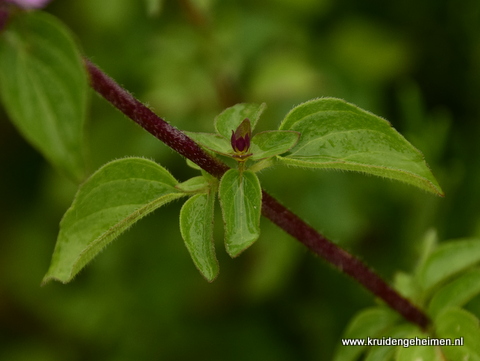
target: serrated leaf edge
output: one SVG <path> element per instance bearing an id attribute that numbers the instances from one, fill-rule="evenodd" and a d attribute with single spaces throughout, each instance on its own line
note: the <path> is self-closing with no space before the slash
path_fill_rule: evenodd
<path id="1" fill-rule="evenodd" d="M 207 277 L 197 264 L 194 259 L 192 255 L 188 246 L 186 247 L 193 262 L 195 266 L 202 276 L 211 284 L 218 276 L 219 272 L 219 263 L 215 251 L 215 246 L 213 236 L 213 231 L 212 229 L 211 239 L 209 240 L 211 249 L 215 260 L 216 266 L 216 271 L 212 278 Z M 211 193 L 196 194 L 190 197 L 184 204 L 180 212 L 180 231 L 182 238 L 186 244 L 185 236 L 182 225 L 182 213 L 185 206 L 189 201 L 196 197 L 203 195 L 207 195 L 207 197 L 213 197 L 213 199 L 207 199 L 207 202 L 215 202 L 215 192 Z M 211 224 L 213 230 L 214 212 L 214 205 L 212 205 Z"/>
<path id="2" fill-rule="evenodd" d="M 438 184 L 433 183 L 429 180 L 414 173 L 407 171 L 394 168 L 384 167 L 373 165 L 368 165 L 360 163 L 341 161 L 336 158 L 331 158 L 336 160 L 335 161 L 324 163 L 311 162 L 297 158 L 291 158 L 278 155 L 276 158 L 287 165 L 306 168 L 328 169 L 337 170 L 344 170 L 362 173 L 366 175 L 373 175 L 389 179 L 393 179 L 409 185 L 413 185 L 419 188 L 433 193 L 444 198 L 445 194 Z M 417 182 L 406 181 L 404 177 L 400 177 L 387 176 L 382 174 L 384 170 L 390 172 L 411 176 L 410 177 L 419 181 Z"/>
<path id="3" fill-rule="evenodd" d="M 71 267 L 71 271 L 67 278 L 65 279 L 51 275 L 49 270 L 43 279 L 41 285 L 43 286 L 51 280 L 56 280 L 65 284 L 69 282 L 104 248 L 111 242 L 135 223 L 145 216 L 152 212 L 161 206 L 169 202 L 187 195 L 184 193 L 171 193 L 158 198 L 142 207 L 136 210 L 116 224 L 110 228 L 97 238 L 92 241 L 88 245 L 79 255 L 73 263 Z M 136 219 L 136 221 L 131 222 L 131 221 Z"/>
<path id="4" fill-rule="evenodd" d="M 258 240 L 260 233 L 259 224 L 261 213 L 259 215 L 258 220 L 257 227 L 258 232 L 257 237 L 253 239 L 243 243 L 247 246 L 245 246 L 239 251 L 233 252 L 227 241 L 228 237 L 227 232 L 226 222 L 226 218 L 224 209 L 223 204 L 224 200 L 222 200 L 220 189 L 222 188 L 222 181 L 227 173 L 231 171 L 239 171 L 235 169 L 231 169 L 225 173 L 222 177 L 220 181 L 219 188 L 219 197 L 224 225 L 225 229 L 225 248 L 230 257 L 235 258 L 237 257 L 247 249 L 254 243 Z M 253 174 L 256 180 L 255 182 L 260 186 L 260 183 L 256 174 L 251 171 L 246 171 Z M 230 187 L 231 188 L 235 185 L 231 184 Z M 260 193 L 260 200 L 261 198 L 261 191 Z"/>

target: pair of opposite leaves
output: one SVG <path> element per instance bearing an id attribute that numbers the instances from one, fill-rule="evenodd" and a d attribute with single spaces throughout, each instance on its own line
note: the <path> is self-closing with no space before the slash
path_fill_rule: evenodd
<path id="1" fill-rule="evenodd" d="M 68 282 L 104 247 L 126 229 L 141 218 L 167 202 L 187 195 L 191 196 L 181 210 L 181 232 L 195 264 L 207 280 L 213 280 L 219 272 L 213 248 L 212 229 L 214 197 L 218 190 L 225 226 L 227 252 L 234 257 L 258 239 L 261 207 L 261 190 L 259 181 L 254 171 L 257 165 L 274 157 L 281 162 L 295 166 L 353 170 L 403 181 L 442 196 L 442 191 L 429 169 L 421 153 L 392 128 L 387 121 L 342 100 L 331 98 L 321 98 L 309 101 L 292 109 L 281 123 L 279 131 L 261 132 L 249 138 L 251 147 L 239 149 L 236 140 L 243 136 L 245 142 L 245 132 L 236 133 L 243 120 L 248 117 L 253 130 L 265 105 L 238 104 L 222 112 L 215 120 L 216 134 L 198 133 L 186 133 L 208 150 L 238 160 L 241 167 L 227 171 L 222 178 L 219 185 L 206 175 L 196 181 L 189 181 L 179 184 L 171 174 L 158 164 L 141 158 L 126 158 L 109 163 L 92 175 L 80 188 L 72 205 L 62 220 L 59 235 L 49 270 L 43 282 L 53 279 Z"/>

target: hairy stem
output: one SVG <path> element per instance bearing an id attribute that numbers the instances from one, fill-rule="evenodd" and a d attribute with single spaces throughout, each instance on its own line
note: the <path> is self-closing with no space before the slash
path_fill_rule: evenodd
<path id="1" fill-rule="evenodd" d="M 286 232 L 291 235 L 315 253 L 323 258 L 341 271 L 352 277 L 408 320 L 424 329 L 430 323 L 426 314 L 397 292 L 361 261 L 327 239 L 292 212 L 263 190 L 262 207 L 262 214 Z M 207 154 L 191 139 L 182 132 L 159 117 L 104 73 L 89 60 L 85 60 L 87 70 L 90 75 L 91 85 L 96 91 L 126 115 L 164 143 L 214 176 L 219 178 L 230 168 Z"/>

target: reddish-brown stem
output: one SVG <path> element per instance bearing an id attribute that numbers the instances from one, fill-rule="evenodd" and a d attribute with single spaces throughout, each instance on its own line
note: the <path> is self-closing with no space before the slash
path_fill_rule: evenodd
<path id="1" fill-rule="evenodd" d="M 361 261 L 357 258 L 330 241 L 307 224 L 295 214 L 287 209 L 282 205 L 278 201 L 263 190 L 262 193 L 262 214 L 286 232 L 291 235 L 302 243 L 314 253 L 322 257 L 341 271 L 349 275 L 403 316 L 407 320 L 425 329 L 430 321 L 427 316 L 407 299 L 403 297 Z"/>
<path id="2" fill-rule="evenodd" d="M 263 190 L 262 209 L 263 215 L 302 243 L 312 251 L 339 269 L 352 277 L 408 320 L 424 329 L 429 323 L 428 317 L 418 308 L 392 288 L 361 261 L 324 237 L 292 212 Z M 92 87 L 108 101 L 146 130 L 177 152 L 189 159 L 214 176 L 219 178 L 228 170 L 228 166 L 207 154 L 192 140 L 179 130 L 163 120 L 105 74 L 89 60 L 85 60 L 86 66 L 89 73 Z"/>
<path id="3" fill-rule="evenodd" d="M 86 66 L 90 76 L 91 86 L 108 101 L 143 128 L 177 152 L 195 163 L 208 172 L 216 177 L 221 177 L 229 168 L 224 164 L 206 154 L 192 139 L 188 137 L 182 132 L 159 117 L 151 110 L 135 98 L 112 79 L 105 74 L 89 60 L 85 60 Z"/>

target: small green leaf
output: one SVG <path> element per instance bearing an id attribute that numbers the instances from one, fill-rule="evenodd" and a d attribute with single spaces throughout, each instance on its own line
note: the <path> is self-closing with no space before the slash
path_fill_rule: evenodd
<path id="1" fill-rule="evenodd" d="M 195 265 L 204 277 L 210 282 L 214 281 L 218 274 L 219 270 L 218 262 L 216 258 L 213 237 L 213 226 L 214 208 L 215 192 L 212 191 L 207 194 L 197 194 L 186 201 L 181 210 L 180 215 L 180 229 L 187 248 Z"/>
<path id="2" fill-rule="evenodd" d="M 455 274 L 475 264 L 480 262 L 480 240 L 476 239 L 464 239 L 441 244 L 435 251 L 434 250 L 422 266 L 418 270 L 416 276 L 418 280 L 418 284 L 422 287 L 424 293 L 428 293 L 436 286 Z"/>
<path id="3" fill-rule="evenodd" d="M 202 192 L 206 191 L 210 184 L 206 178 L 202 176 L 199 176 L 191 178 L 190 179 L 177 185 L 176 184 L 176 188 L 183 192 L 190 193 L 195 193 Z"/>
<path id="4" fill-rule="evenodd" d="M 248 168 L 249 170 L 254 172 L 258 172 L 262 170 L 272 166 L 276 164 L 277 159 L 272 157 L 273 158 L 267 158 L 259 161 L 255 163 Z"/>
<path id="5" fill-rule="evenodd" d="M 440 289 L 433 297 L 429 305 L 429 314 L 434 318 L 445 309 L 450 307 L 463 306 L 480 293 L 480 269 L 474 269 L 469 271 Z"/>
<path id="6" fill-rule="evenodd" d="M 396 272 L 394 279 L 394 288 L 403 296 L 413 301 L 419 300 L 421 296 L 421 291 L 416 283 L 416 279 L 412 275 L 402 272 Z"/>
<path id="7" fill-rule="evenodd" d="M 463 345 L 442 346 L 441 348 L 446 357 L 444 359 L 451 361 L 461 361 L 465 360 L 472 361 L 480 361 L 480 335 L 479 320 L 472 314 L 465 310 L 457 308 L 448 308 L 445 312 L 441 313 L 435 321 L 436 329 L 436 336 L 440 338 L 450 339 L 454 344 L 455 340 L 459 343 L 463 341 Z"/>
<path id="8" fill-rule="evenodd" d="M 417 330 L 413 324 L 402 324 L 389 329 L 385 336 L 390 339 L 390 345 L 375 346 L 371 346 L 365 358 L 365 361 L 389 361 L 394 359 L 396 352 L 400 346 L 393 345 L 393 342 L 396 342 L 397 339 L 404 339 Z"/>
<path id="9" fill-rule="evenodd" d="M 374 307 L 362 311 L 353 318 L 342 337 L 344 339 L 363 339 L 379 337 L 389 328 L 393 326 L 399 319 L 398 314 L 385 307 Z M 339 346 L 335 354 L 334 361 L 352 361 L 357 360 L 362 353 L 366 350 L 368 344 L 361 346 Z"/>
<path id="10" fill-rule="evenodd" d="M 268 158 L 277 155 L 285 153 L 295 146 L 299 139 L 301 133 L 290 131 L 265 131 L 257 134 L 252 138 L 250 151 L 253 155 L 249 159 L 258 160 Z"/>
<path id="11" fill-rule="evenodd" d="M 50 280 L 55 279 L 64 283 L 68 282 L 92 259 L 109 243 L 137 221 L 166 203 L 185 195 L 174 188 L 177 182 L 169 172 L 154 162 L 141 158 L 125 158 L 108 163 L 93 174 L 79 189 L 71 206 L 65 214 L 60 224 L 60 230 L 49 270 L 43 279 L 44 284 Z"/>
<path id="12" fill-rule="evenodd" d="M 281 124 L 280 129 L 300 132 L 301 136 L 297 145 L 292 149 L 290 154 L 280 158 L 285 163 L 297 166 L 317 168 L 330 168 L 357 171 L 402 181 L 443 196 L 443 192 L 425 162 L 422 154 L 407 141 L 404 137 L 394 130 L 387 121 L 342 100 L 333 98 L 322 98 L 309 101 L 298 106 L 291 110 Z"/>
<path id="13" fill-rule="evenodd" d="M 70 31 L 56 18 L 40 11 L 34 12 L 23 12 L 15 16 L 7 29 L 0 34 L 0 93 L 1 99 L 10 118 L 25 138 L 59 169 L 76 181 L 82 180 L 85 174 L 84 163 L 83 144 L 84 123 L 86 111 L 88 86 L 86 72 L 77 46 Z"/>
<path id="14" fill-rule="evenodd" d="M 185 132 L 186 135 L 205 148 L 219 154 L 230 156 L 234 153 L 229 139 L 227 139 L 220 135 L 211 133 L 203 133 Z"/>
<path id="15" fill-rule="evenodd" d="M 420 255 L 418 263 L 415 270 L 417 270 L 424 266 L 426 260 L 430 257 L 431 253 L 435 250 L 437 246 L 439 241 L 438 236 L 436 229 L 428 229 L 420 243 L 419 251 Z"/>
<path id="16" fill-rule="evenodd" d="M 190 160 L 188 159 L 186 159 L 186 164 L 191 168 L 196 170 L 200 170 L 201 172 L 202 168 L 200 167 L 196 164 Z"/>
<path id="17" fill-rule="evenodd" d="M 411 345 L 407 347 L 405 346 L 400 347 L 399 346 L 395 361 L 446 361 L 442 356 L 442 352 L 438 346 L 426 345 Z M 418 342 L 428 341 L 429 335 L 420 332 L 420 331 L 416 331 L 406 336 L 405 341 L 417 342 L 417 340 L 422 339 Z"/>
<path id="18" fill-rule="evenodd" d="M 215 119 L 215 128 L 218 134 L 224 137 L 225 139 L 230 140 L 232 134 L 244 120 L 246 117 L 250 120 L 252 132 L 260 116 L 266 107 L 265 103 L 260 104 L 240 103 L 226 109 L 219 115 Z"/>
<path id="19" fill-rule="evenodd" d="M 235 169 L 230 169 L 225 173 L 221 179 L 219 189 L 219 195 L 225 227 L 225 238 L 226 250 L 231 257 L 236 257 L 258 239 L 260 232 L 260 225 L 261 205 L 262 197 L 260 184 L 256 174 L 250 171 L 241 172 Z"/>

